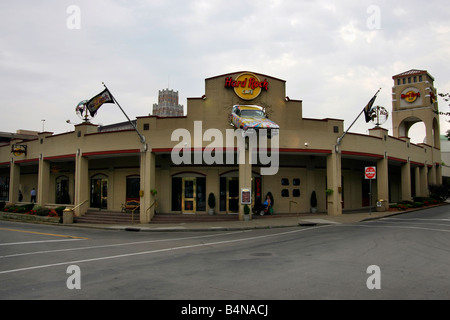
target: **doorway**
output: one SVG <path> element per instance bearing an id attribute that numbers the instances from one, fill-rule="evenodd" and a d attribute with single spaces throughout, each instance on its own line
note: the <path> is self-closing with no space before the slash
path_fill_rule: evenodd
<path id="1" fill-rule="evenodd" d="M 226 181 L 226 197 L 227 195 L 226 203 L 227 207 L 226 208 L 227 213 L 238 213 L 239 211 L 239 178 L 232 177 L 228 177 Z"/>
<path id="2" fill-rule="evenodd" d="M 197 177 L 185 174 L 187 176 L 173 176 L 172 181 L 171 210 L 174 211 L 184 213 L 196 213 L 206 211 L 206 177 L 198 175 Z"/>
<path id="3" fill-rule="evenodd" d="M 196 178 L 183 178 L 182 181 L 182 213 L 195 213 L 196 211 Z"/>
<path id="4" fill-rule="evenodd" d="M 108 186 L 108 178 L 104 175 L 100 174 L 92 177 L 91 180 L 91 188 L 90 207 L 92 208 L 107 209 Z"/>

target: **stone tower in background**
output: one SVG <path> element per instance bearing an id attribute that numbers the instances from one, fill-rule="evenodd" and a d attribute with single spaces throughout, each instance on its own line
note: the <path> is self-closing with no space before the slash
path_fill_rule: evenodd
<path id="1" fill-rule="evenodd" d="M 162 117 L 176 117 L 184 115 L 184 106 L 179 104 L 179 100 L 178 91 L 168 90 L 170 89 L 159 90 L 158 100 L 158 104 L 153 104 L 153 108 L 152 115 Z"/>

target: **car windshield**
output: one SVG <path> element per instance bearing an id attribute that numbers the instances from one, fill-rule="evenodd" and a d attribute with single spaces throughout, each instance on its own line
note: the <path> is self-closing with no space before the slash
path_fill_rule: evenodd
<path id="1" fill-rule="evenodd" d="M 241 116 L 244 117 L 260 118 L 264 118 L 264 112 L 260 110 L 241 110 Z"/>

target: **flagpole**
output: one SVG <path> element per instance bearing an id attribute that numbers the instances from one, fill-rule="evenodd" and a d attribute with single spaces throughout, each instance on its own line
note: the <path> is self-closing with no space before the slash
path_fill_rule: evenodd
<path id="1" fill-rule="evenodd" d="M 113 99 L 114 101 L 123 113 L 133 127 L 137 133 L 139 137 L 142 144 L 145 144 L 146 141 L 144 136 L 139 132 L 136 126 L 130 119 L 123 109 L 122 108 L 118 102 L 107 87 L 103 81 L 102 83 L 104 86 L 106 88 Z"/>
<path id="2" fill-rule="evenodd" d="M 348 129 L 337 139 L 337 145 L 340 145 L 341 142 L 344 137 L 351 128 L 356 122 L 359 118 L 364 112 L 364 107 L 363 109 L 357 117 L 352 123 Z M 374 97 L 376 97 L 379 92 L 380 92 L 381 88 L 375 93 Z"/>

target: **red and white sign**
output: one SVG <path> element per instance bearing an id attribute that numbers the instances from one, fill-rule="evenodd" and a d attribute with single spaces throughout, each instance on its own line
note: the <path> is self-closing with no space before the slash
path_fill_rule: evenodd
<path id="1" fill-rule="evenodd" d="M 376 167 L 365 167 L 365 179 L 376 179 Z"/>

